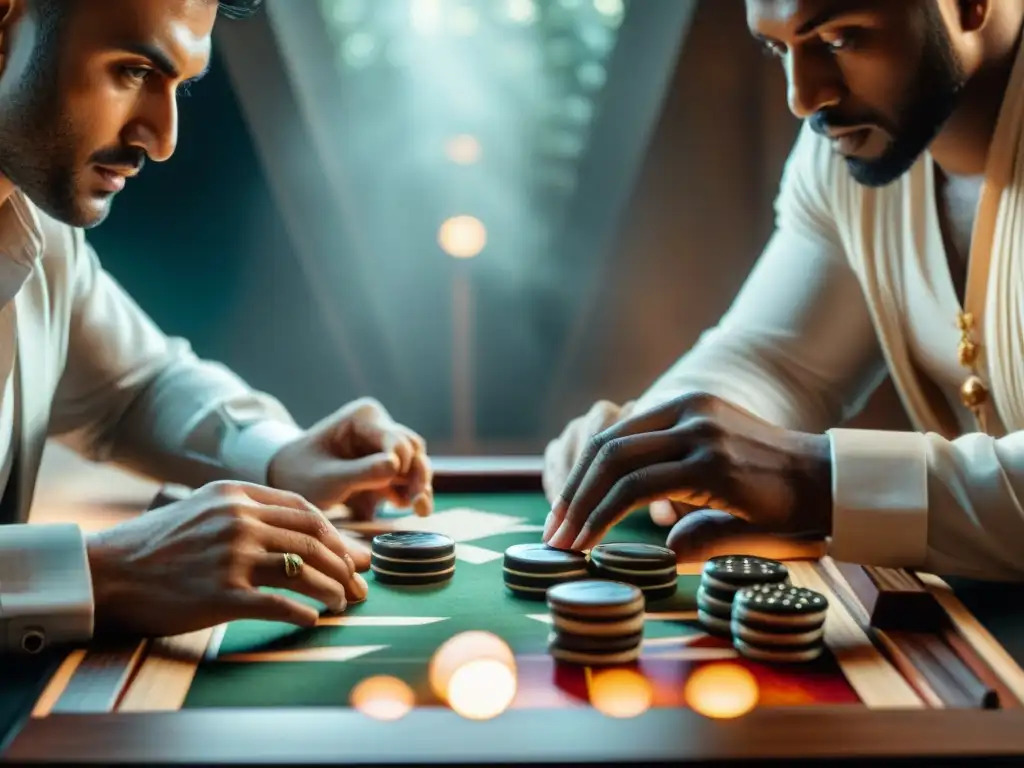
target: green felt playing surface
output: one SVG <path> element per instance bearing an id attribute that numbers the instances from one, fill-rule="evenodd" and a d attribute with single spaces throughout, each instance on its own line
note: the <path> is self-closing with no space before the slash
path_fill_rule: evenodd
<path id="1" fill-rule="evenodd" d="M 458 544 L 467 551 L 458 559 L 454 579 L 443 585 L 431 587 L 396 587 L 379 584 L 369 575 L 370 595 L 365 603 L 348 607 L 343 616 L 348 624 L 304 630 L 277 623 L 246 621 L 229 624 L 220 644 L 216 659 L 201 664 L 186 701 L 185 707 L 347 705 L 353 686 L 370 675 L 387 674 L 401 678 L 423 695 L 419 703 L 431 703 L 424 685 L 429 658 L 439 646 L 454 635 L 470 630 L 487 630 L 503 638 L 517 655 L 545 655 L 549 624 L 532 616 L 546 616 L 544 601 L 517 599 L 503 586 L 502 556 L 507 546 L 540 541 L 540 527 L 550 508 L 541 494 L 498 494 L 439 497 L 432 521 L 443 530 L 446 519 L 468 509 L 495 518 L 497 525 L 483 527 L 483 537 L 468 536 Z M 232 660 L 242 654 L 290 653 L 306 648 L 363 648 L 356 657 L 341 661 Z M 654 527 L 646 513 L 636 513 L 619 524 L 606 539 L 664 544 L 665 530 Z M 698 576 L 680 576 L 677 596 L 648 606 L 648 613 L 694 612 Z M 644 638 L 681 637 L 699 631 L 690 620 L 647 621 Z"/>

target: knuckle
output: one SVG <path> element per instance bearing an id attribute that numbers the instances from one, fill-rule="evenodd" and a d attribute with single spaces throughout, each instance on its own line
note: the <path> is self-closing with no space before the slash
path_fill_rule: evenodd
<path id="1" fill-rule="evenodd" d="M 237 483 L 229 481 L 216 481 L 203 486 L 202 491 L 211 497 L 222 499 L 237 496 L 241 489 Z"/>
<path id="2" fill-rule="evenodd" d="M 230 515 L 225 518 L 224 532 L 227 539 L 237 544 L 250 541 L 255 537 L 255 521 L 244 515 Z"/>
<path id="3" fill-rule="evenodd" d="M 598 451 L 596 460 L 600 464 L 604 464 L 613 465 L 622 460 L 627 444 L 621 439 L 612 439 L 605 442 Z"/>
<path id="4" fill-rule="evenodd" d="M 316 538 L 310 537 L 305 537 L 303 547 L 305 550 L 302 556 L 312 561 L 320 560 L 323 553 L 323 545 Z"/>
<path id="5" fill-rule="evenodd" d="M 710 443 L 716 441 L 722 437 L 724 433 L 722 426 L 716 419 L 709 417 L 700 417 L 690 421 L 686 426 L 686 430 L 689 435 L 702 443 Z"/>
<path id="6" fill-rule="evenodd" d="M 353 406 L 354 410 L 361 413 L 382 412 L 384 410 L 382 405 L 377 399 L 370 396 L 363 396 L 354 401 Z"/>
<path id="7" fill-rule="evenodd" d="M 642 494 L 644 485 L 647 481 L 647 471 L 642 468 L 628 474 L 620 480 L 616 487 L 616 496 L 620 502 L 627 502 L 639 498 Z"/>
<path id="8" fill-rule="evenodd" d="M 683 394 L 672 401 L 672 405 L 678 410 L 688 412 L 701 412 L 709 409 L 714 400 L 714 396 L 706 392 L 700 391 Z"/>
<path id="9" fill-rule="evenodd" d="M 601 453 L 607 441 L 603 435 L 597 434 L 589 438 L 583 453 L 583 457 L 590 461 L 595 460 Z"/>
<path id="10" fill-rule="evenodd" d="M 314 511 L 307 512 L 307 522 L 311 536 L 320 542 L 334 536 L 335 530 L 322 515 Z"/>

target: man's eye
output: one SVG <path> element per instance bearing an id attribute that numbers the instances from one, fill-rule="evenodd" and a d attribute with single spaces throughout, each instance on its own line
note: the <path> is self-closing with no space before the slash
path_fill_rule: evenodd
<path id="1" fill-rule="evenodd" d="M 122 73 L 126 79 L 139 83 L 143 82 L 149 77 L 152 72 L 150 68 L 146 67 L 132 66 L 122 67 Z"/>
<path id="2" fill-rule="evenodd" d="M 819 36 L 821 40 L 830 50 L 837 51 L 851 48 L 855 42 L 855 36 L 853 32 L 848 30 L 843 31 L 823 33 Z"/>

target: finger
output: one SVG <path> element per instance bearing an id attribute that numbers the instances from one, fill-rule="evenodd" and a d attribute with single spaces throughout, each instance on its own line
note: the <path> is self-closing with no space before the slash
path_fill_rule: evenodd
<path id="1" fill-rule="evenodd" d="M 689 452 L 689 443 L 683 434 L 672 431 L 663 431 L 622 437 L 606 441 L 579 482 L 572 496 L 567 498 L 560 526 L 549 542 L 552 546 L 561 548 L 571 546 L 585 524 L 592 516 L 618 483 L 647 467 L 669 462 L 684 460 Z"/>
<path id="2" fill-rule="evenodd" d="M 398 460 L 398 474 L 404 475 L 409 472 L 413 461 L 418 452 L 416 445 L 396 424 L 375 424 L 368 427 L 368 438 L 372 444 L 380 445 L 382 452 L 393 454 Z"/>
<path id="3" fill-rule="evenodd" d="M 350 494 L 362 491 L 383 490 L 393 483 L 400 473 L 399 462 L 392 453 L 383 452 L 351 460 L 340 459 L 328 462 L 323 470 L 326 476 Z"/>
<path id="4" fill-rule="evenodd" d="M 552 525 L 560 535 L 570 505 L 585 477 L 607 443 L 646 433 L 656 432 L 667 429 L 675 424 L 678 418 L 678 407 L 673 404 L 668 404 L 617 423 L 594 436 L 589 442 L 569 474 L 566 484 L 552 510 L 553 516 Z"/>
<path id="5" fill-rule="evenodd" d="M 370 492 L 364 492 L 352 496 L 346 500 L 345 504 L 349 509 L 351 513 L 351 519 L 360 522 L 368 522 L 374 518 L 382 498 L 378 494 Z"/>
<path id="6" fill-rule="evenodd" d="M 298 554 L 308 564 L 343 587 L 347 598 L 354 600 L 364 600 L 369 590 L 366 583 L 345 560 L 346 551 L 344 542 L 337 530 L 329 537 L 319 533 L 311 535 L 267 524 L 260 534 L 259 540 L 267 552 L 278 554 L 287 553 Z M 336 541 L 341 553 L 326 545 L 325 540 Z"/>
<path id="7" fill-rule="evenodd" d="M 818 537 L 804 537 L 780 535 L 722 511 L 703 509 L 686 515 L 674 527 L 667 538 L 667 546 L 676 552 L 678 562 L 702 562 L 720 555 L 749 555 L 784 561 L 811 559 L 819 559 L 825 554 L 826 544 Z"/>
<path id="8" fill-rule="evenodd" d="M 319 511 L 313 504 L 299 494 L 253 483 L 241 482 L 223 483 L 216 483 L 206 487 L 212 490 L 225 492 L 229 495 L 241 495 L 249 500 L 257 503 L 275 507 L 284 507 L 298 510 L 311 511 Z"/>
<path id="9" fill-rule="evenodd" d="M 564 459 L 563 443 L 559 437 L 547 443 L 543 456 L 542 489 L 549 504 L 554 504 L 560 491 L 564 484 L 564 467 L 566 463 Z"/>
<path id="10" fill-rule="evenodd" d="M 701 492 L 690 487 L 694 479 L 699 477 L 704 464 L 698 457 L 685 460 L 655 464 L 625 475 L 618 481 L 585 518 L 568 519 L 556 536 L 564 543 L 557 544 L 553 542 L 552 546 L 582 550 L 593 546 L 616 522 L 633 509 L 670 496 L 690 497 L 697 498 Z M 568 538 L 575 533 L 575 539 Z"/>
<path id="11" fill-rule="evenodd" d="M 316 539 L 339 557 L 343 557 L 346 551 L 344 543 L 333 523 L 319 509 L 303 510 L 266 506 L 259 506 L 248 510 L 254 518 L 265 525 L 299 534 Z"/>
<path id="12" fill-rule="evenodd" d="M 237 609 L 237 619 L 261 620 L 287 623 L 306 628 L 316 627 L 319 619 L 319 612 L 314 608 L 281 594 L 254 590 L 238 590 L 232 597 L 232 602 Z"/>
<path id="13" fill-rule="evenodd" d="M 685 515 L 695 510 L 692 506 L 666 500 L 657 500 L 650 503 L 649 512 L 653 522 L 657 525 L 664 527 L 669 527 L 673 526 Z"/>
<path id="14" fill-rule="evenodd" d="M 427 517 L 434 513 L 435 505 L 435 498 L 432 486 L 425 491 L 413 500 L 413 508 L 416 515 L 420 517 Z"/>
<path id="15" fill-rule="evenodd" d="M 409 471 L 406 477 L 406 493 L 416 510 L 415 500 L 428 492 L 432 486 L 432 468 L 430 462 L 424 454 L 418 452 L 413 458 Z"/>
<path id="16" fill-rule="evenodd" d="M 289 576 L 285 567 L 285 558 L 283 553 L 266 553 L 260 555 L 253 568 L 252 581 L 254 587 L 267 587 L 285 589 L 305 595 L 325 605 L 328 610 L 334 613 L 340 613 L 347 607 L 348 601 L 345 588 L 336 580 L 319 571 L 311 562 L 304 562 L 297 574 Z M 346 569 L 350 567 L 345 563 Z"/>
<path id="17" fill-rule="evenodd" d="M 416 451 L 423 454 L 427 454 L 427 445 L 426 441 L 423 437 L 413 430 L 404 425 L 397 424 L 395 427 L 404 433 L 408 439 L 412 442 Z"/>
<path id="18" fill-rule="evenodd" d="M 360 573 L 368 571 L 370 567 L 371 555 L 371 549 L 365 542 L 349 535 L 343 534 L 348 552 L 344 558 L 351 569 Z"/>

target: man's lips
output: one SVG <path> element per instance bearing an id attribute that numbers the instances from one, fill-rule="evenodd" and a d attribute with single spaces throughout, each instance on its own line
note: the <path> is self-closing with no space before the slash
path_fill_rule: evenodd
<path id="1" fill-rule="evenodd" d="M 95 169 L 104 190 L 113 193 L 122 191 L 126 184 L 127 179 L 137 174 L 137 169 L 120 169 L 107 166 L 96 165 Z"/>
<path id="2" fill-rule="evenodd" d="M 829 131 L 828 136 L 833 145 L 839 153 L 845 156 L 855 155 L 864 146 L 871 135 L 870 128 L 864 127 L 857 127 L 833 131 Z"/>

